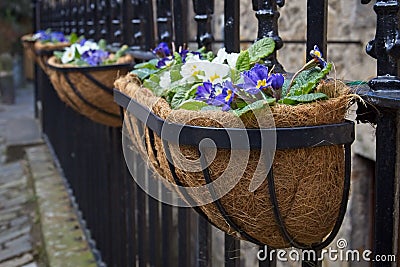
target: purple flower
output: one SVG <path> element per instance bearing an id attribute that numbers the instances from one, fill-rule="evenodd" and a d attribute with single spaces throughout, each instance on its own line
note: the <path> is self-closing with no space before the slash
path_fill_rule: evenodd
<path id="1" fill-rule="evenodd" d="M 92 49 L 83 53 L 81 57 L 85 62 L 91 66 L 96 66 L 101 64 L 104 60 L 108 58 L 109 54 L 109 53 L 103 50 L 92 50 Z"/>
<path id="2" fill-rule="evenodd" d="M 272 74 L 268 77 L 267 82 L 267 84 L 269 84 L 273 90 L 278 90 L 282 88 L 284 82 L 284 78 L 282 74 L 278 73 L 276 74 Z"/>
<path id="3" fill-rule="evenodd" d="M 66 39 L 63 33 L 59 32 L 53 32 L 49 35 L 51 36 L 51 41 L 54 42 L 65 42 L 66 40 Z"/>
<path id="4" fill-rule="evenodd" d="M 216 95 L 214 100 L 212 104 L 216 106 L 222 106 L 222 110 L 224 111 L 228 111 L 230 108 L 230 106 L 235 96 L 236 90 L 233 85 L 230 81 L 225 81 L 222 85 L 222 91 L 220 94 Z"/>
<path id="5" fill-rule="evenodd" d="M 154 54 L 162 58 L 164 58 L 172 55 L 172 54 L 169 48 L 167 43 L 163 42 L 161 42 L 153 51 Z"/>
<path id="6" fill-rule="evenodd" d="M 211 82 L 203 82 L 203 85 L 201 85 L 197 88 L 196 97 L 195 99 L 198 100 L 205 101 L 206 103 L 211 104 L 212 99 L 214 99 L 215 95 L 215 88 Z"/>
<path id="7" fill-rule="evenodd" d="M 84 45 L 87 40 L 84 38 L 82 38 L 79 42 L 80 47 L 81 46 L 85 46 Z"/>
<path id="8" fill-rule="evenodd" d="M 222 107 L 222 111 L 228 111 L 237 91 L 236 89 L 230 81 L 225 81 L 222 85 L 218 83 L 219 84 L 213 84 L 210 82 L 203 82 L 203 84 L 197 88 L 196 97 L 195 99 L 198 100 L 205 101 L 207 104 L 219 107 Z"/>
<path id="9" fill-rule="evenodd" d="M 323 57 L 322 53 L 317 45 L 315 45 L 313 50 L 310 51 L 310 55 L 314 58 L 315 61 L 318 61 L 322 68 L 325 68 L 327 66 L 327 62 L 323 59 Z"/>
<path id="10" fill-rule="evenodd" d="M 34 36 L 34 37 L 36 40 L 45 41 L 49 41 L 51 40 L 51 36 L 45 31 L 41 30 L 37 32 Z"/>
<path id="11" fill-rule="evenodd" d="M 256 94 L 263 90 L 264 89 L 269 87 L 270 85 L 268 81 L 269 74 L 268 67 L 264 66 L 265 65 L 256 64 L 253 68 L 248 71 L 244 71 L 241 75 L 244 79 L 244 83 L 239 86 L 244 89 L 247 92 L 252 94 Z"/>
<path id="12" fill-rule="evenodd" d="M 157 63 L 156 67 L 158 68 L 162 68 L 168 65 L 168 63 L 170 63 L 173 59 L 173 57 L 168 56 L 170 57 L 165 57 L 159 60 Z"/>

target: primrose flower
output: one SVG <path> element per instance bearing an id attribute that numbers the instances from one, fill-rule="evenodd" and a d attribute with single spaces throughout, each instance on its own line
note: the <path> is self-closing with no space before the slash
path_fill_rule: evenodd
<path id="1" fill-rule="evenodd" d="M 49 34 L 45 31 L 41 30 L 34 34 L 32 38 L 35 40 L 46 41 L 50 41 L 51 37 L 50 34 Z"/>
<path id="2" fill-rule="evenodd" d="M 222 85 L 222 91 L 220 94 L 216 95 L 214 100 L 212 104 L 216 106 L 222 106 L 222 110 L 224 111 L 228 111 L 233 100 L 234 99 L 236 90 L 233 85 L 230 81 L 225 81 Z"/>
<path id="3" fill-rule="evenodd" d="M 165 71 L 160 77 L 160 81 L 159 84 L 162 88 L 167 89 L 165 88 L 170 88 L 171 84 L 171 78 L 170 73 L 169 71 Z"/>
<path id="4" fill-rule="evenodd" d="M 95 42 L 87 40 L 83 41 L 85 42 L 81 42 L 76 46 L 79 53 L 79 54 L 83 55 L 86 52 L 90 50 L 97 50 L 99 49 L 99 45 Z"/>
<path id="5" fill-rule="evenodd" d="M 53 32 L 50 34 L 50 38 L 52 42 L 65 42 L 66 40 L 66 39 L 63 33 L 59 32 Z"/>
<path id="6" fill-rule="evenodd" d="M 72 45 L 72 46 L 65 48 L 65 53 L 64 51 L 63 55 L 61 59 L 61 62 L 64 64 L 68 63 L 74 60 L 75 55 L 76 51 L 76 45 Z"/>
<path id="7" fill-rule="evenodd" d="M 271 84 L 270 85 L 273 90 L 278 90 L 282 88 L 284 82 L 284 78 L 282 74 L 278 73 L 274 74 L 272 74 L 268 77 L 267 82 L 267 84 Z"/>
<path id="8" fill-rule="evenodd" d="M 157 63 L 156 67 L 160 69 L 161 68 L 170 66 L 173 62 L 173 57 L 169 56 L 170 57 L 167 57 L 160 59 Z"/>
<path id="9" fill-rule="evenodd" d="M 233 85 L 230 81 L 226 81 L 220 85 L 220 83 L 214 84 L 210 81 L 206 81 L 201 85 L 197 88 L 196 98 L 194 99 L 204 101 L 210 105 L 221 107 L 224 112 L 230 109 L 230 106 L 235 96 L 236 90 Z"/>
<path id="10" fill-rule="evenodd" d="M 208 104 L 211 104 L 211 102 L 215 95 L 215 88 L 211 82 L 203 82 L 203 85 L 201 85 L 197 88 L 196 97 L 195 99 L 198 100 L 204 101 Z"/>
<path id="11" fill-rule="evenodd" d="M 317 45 L 315 45 L 313 50 L 310 51 L 310 55 L 314 58 L 315 61 L 318 61 L 321 66 L 321 67 L 325 68 L 327 65 L 327 63 L 323 58 L 322 52 L 320 50 Z"/>
<path id="12" fill-rule="evenodd" d="M 243 77 L 244 81 L 244 83 L 240 85 L 245 91 L 252 94 L 256 94 L 261 91 L 269 87 L 270 85 L 268 80 L 269 76 L 269 72 L 268 67 L 264 66 L 265 65 L 256 64 L 253 68 L 248 71 L 244 71 L 241 75 Z"/>
<path id="13" fill-rule="evenodd" d="M 231 68 L 235 68 L 236 67 L 236 63 L 239 56 L 239 53 L 228 53 L 226 52 L 226 48 L 222 48 L 218 50 L 217 55 L 212 61 L 213 63 L 217 63 L 224 64 L 225 60 L 226 60 L 228 64 Z"/>
<path id="14" fill-rule="evenodd" d="M 100 49 L 98 50 L 92 50 L 92 49 L 85 52 L 81 55 L 81 58 L 87 63 L 92 66 L 96 66 L 101 64 L 104 60 L 108 58 L 109 53 L 105 51 Z"/>
<path id="15" fill-rule="evenodd" d="M 162 58 L 164 58 L 172 55 L 172 54 L 169 48 L 167 43 L 163 42 L 161 42 L 153 51 L 154 54 Z"/>

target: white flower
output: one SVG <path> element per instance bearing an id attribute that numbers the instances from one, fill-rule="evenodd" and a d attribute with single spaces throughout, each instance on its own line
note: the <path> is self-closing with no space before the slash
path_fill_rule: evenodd
<path id="1" fill-rule="evenodd" d="M 90 41 L 86 41 L 83 45 L 83 46 L 79 44 L 77 44 L 77 49 L 80 55 L 81 53 L 81 55 L 85 52 L 89 50 L 98 50 L 99 48 L 98 44 L 94 42 Z"/>
<path id="2" fill-rule="evenodd" d="M 211 61 L 214 63 L 216 63 L 223 64 L 225 60 L 227 57 L 228 53 L 227 53 L 225 48 L 220 48 L 217 53 L 217 56 Z"/>
<path id="3" fill-rule="evenodd" d="M 170 73 L 169 71 L 165 71 L 160 77 L 160 81 L 159 84 L 163 89 L 167 89 L 171 87 L 171 78 Z"/>
<path id="4" fill-rule="evenodd" d="M 230 73 L 230 69 L 229 65 L 210 62 L 204 62 L 200 64 L 204 64 L 199 68 L 203 68 L 204 74 L 204 76 L 200 76 L 201 79 L 202 77 L 203 82 L 205 81 L 209 81 L 213 83 L 214 84 L 220 83 L 222 84 L 224 80 L 227 80 L 227 77 Z"/>
<path id="5" fill-rule="evenodd" d="M 187 59 L 185 64 L 182 65 L 180 73 L 183 78 L 182 83 L 188 82 L 192 82 L 196 81 L 196 80 L 201 73 L 202 70 L 199 68 L 199 64 L 204 61 L 200 60 L 200 59 L 198 55 L 193 56 Z"/>
<path id="6" fill-rule="evenodd" d="M 222 83 L 230 73 L 230 67 L 225 64 L 221 64 L 210 62 L 206 60 L 199 60 L 201 61 L 190 62 L 186 62 L 182 67 L 180 72 L 183 78 L 183 82 L 194 82 L 197 80 L 205 81 L 209 81 L 215 84 L 218 83 Z"/>
<path id="7" fill-rule="evenodd" d="M 228 54 L 226 58 L 229 66 L 232 68 L 236 68 L 237 58 L 238 60 L 239 54 L 240 53 L 232 53 Z"/>
<path id="8" fill-rule="evenodd" d="M 71 46 L 66 48 L 61 59 L 62 63 L 65 64 L 70 62 L 74 60 L 75 57 L 76 47 L 77 46 L 73 45 Z"/>
<path id="9" fill-rule="evenodd" d="M 212 61 L 213 63 L 217 63 L 222 64 L 227 60 L 228 64 L 231 68 L 235 68 L 236 67 L 236 63 L 239 55 L 239 53 L 227 53 L 225 48 L 222 48 L 218 50 L 217 55 Z"/>

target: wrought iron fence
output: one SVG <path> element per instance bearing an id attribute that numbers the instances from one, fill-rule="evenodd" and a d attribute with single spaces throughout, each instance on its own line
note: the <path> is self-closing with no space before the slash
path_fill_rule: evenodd
<path id="1" fill-rule="evenodd" d="M 40 69 L 36 70 L 36 98 L 38 115 L 41 119 L 43 130 L 54 150 L 80 209 L 83 222 L 89 230 L 89 235 L 100 265 L 115 266 L 212 266 L 212 228 L 205 220 L 186 208 L 176 208 L 161 203 L 146 195 L 142 189 L 134 183 L 126 167 L 121 146 L 121 129 L 102 126 L 78 115 L 59 100 L 47 77 Z M 188 17 L 188 0 L 141 0 L 119 1 L 90 0 L 50 1 L 41 0 L 33 2 L 35 28 L 58 30 L 67 34 L 75 32 L 97 40 L 103 38 L 115 45 L 128 44 L 136 57 L 144 59 L 149 57 L 149 51 L 159 41 L 174 42 L 176 46 L 190 42 L 192 33 L 188 32 L 188 23 L 192 21 L 197 24 L 196 41 L 199 47 L 205 46 L 210 50 L 214 40 L 211 24 L 214 5 L 214 0 L 193 0 L 194 18 Z M 367 52 L 377 59 L 378 77 L 370 82 L 370 87 L 358 87 L 358 93 L 376 108 L 359 109 L 359 119 L 377 123 L 377 150 L 374 253 L 383 255 L 394 254 L 397 242 L 396 193 L 397 132 L 400 82 L 397 77 L 399 70 L 398 61 L 399 57 L 398 22 L 399 2 L 391 0 L 377 1 L 374 8 L 378 17 L 376 38 L 367 45 Z M 307 52 L 316 44 L 325 52 L 327 48 L 327 0 L 307 0 Z M 252 1 L 252 7 L 259 23 L 258 38 L 269 36 L 275 40 L 277 51 L 284 43 L 278 33 L 278 7 L 284 7 L 284 0 Z M 240 50 L 239 25 L 239 0 L 224 1 L 224 44 L 228 51 Z M 240 256 L 240 242 L 225 234 L 225 266 L 242 266 L 243 260 Z M 149 175 L 144 162 L 136 155 L 137 175 Z M 275 53 L 267 59 L 276 67 L 280 66 Z M 276 261 L 260 261 L 258 266 L 275 266 Z M 322 263 L 304 261 L 302 266 L 315 266 Z M 390 263 L 373 263 L 377 266 L 389 266 Z M 371 1 L 362 0 L 363 5 Z"/>

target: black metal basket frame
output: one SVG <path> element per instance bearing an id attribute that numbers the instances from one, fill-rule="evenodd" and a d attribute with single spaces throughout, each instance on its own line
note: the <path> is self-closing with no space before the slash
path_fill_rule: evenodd
<path id="1" fill-rule="evenodd" d="M 179 133 L 179 145 L 189 145 L 199 147 L 200 142 L 204 139 L 208 138 L 213 140 L 217 148 L 233 149 L 248 148 L 248 143 L 245 148 L 240 144 L 233 145 L 229 141 L 229 136 L 235 135 L 248 136 L 250 149 L 260 149 L 262 145 L 261 140 L 262 132 L 267 131 L 276 131 L 277 142 L 276 143 L 276 149 L 290 149 L 325 146 L 332 145 L 344 145 L 345 161 L 345 167 L 343 191 L 340 207 L 337 219 L 331 233 L 322 241 L 318 243 L 310 245 L 306 245 L 298 242 L 292 237 L 286 227 L 280 211 L 276 194 L 272 166 L 267 177 L 270 199 L 276 222 L 285 241 L 294 247 L 301 249 L 307 249 L 320 250 L 330 244 L 336 236 L 341 226 L 346 212 L 350 186 L 351 162 L 351 145 L 355 139 L 354 126 L 354 122 L 346 121 L 342 123 L 314 126 L 285 128 L 259 129 L 220 128 L 185 125 L 165 121 L 131 98 L 118 90 L 114 89 L 114 99 L 120 106 L 131 114 L 139 121 L 145 125 L 149 131 L 150 141 L 153 151 L 155 151 L 154 138 L 154 133 L 163 138 L 162 139 L 164 151 L 167 157 L 170 170 L 175 182 L 179 186 L 183 186 L 176 174 L 168 144 L 168 142 L 172 142 L 176 143 L 176 133 Z M 244 231 L 232 220 L 231 216 L 227 212 L 218 198 L 214 203 L 223 217 L 230 226 L 243 237 L 249 241 L 258 245 L 263 246 L 264 244 Z M 200 157 L 204 178 L 207 184 L 212 182 L 207 163 L 204 157 Z M 200 209 L 196 206 L 195 210 L 208 219 Z M 210 186 L 210 192 L 211 196 L 215 196 L 214 188 Z M 182 191 L 185 197 L 191 202 L 190 196 L 186 192 Z M 165 131 L 161 134 L 163 127 L 168 127 L 168 131 Z"/>
<path id="2" fill-rule="evenodd" d="M 71 80 L 69 76 L 71 73 L 78 72 L 85 76 L 88 80 L 103 91 L 108 94 L 112 97 L 113 93 L 113 88 L 106 86 L 95 78 L 90 72 L 105 71 L 117 68 L 120 69 L 131 69 L 133 65 L 132 63 L 116 64 L 100 66 L 88 66 L 66 67 L 60 67 L 56 66 L 46 63 L 49 68 L 62 74 L 70 87 L 77 97 L 84 103 L 98 112 L 104 115 L 112 117 L 118 119 L 120 115 L 109 112 L 97 106 L 85 98 Z M 75 102 L 67 95 L 69 94 L 64 94 L 64 98 L 65 96 L 72 105 Z M 75 108 L 79 110 L 76 106 Z"/>

